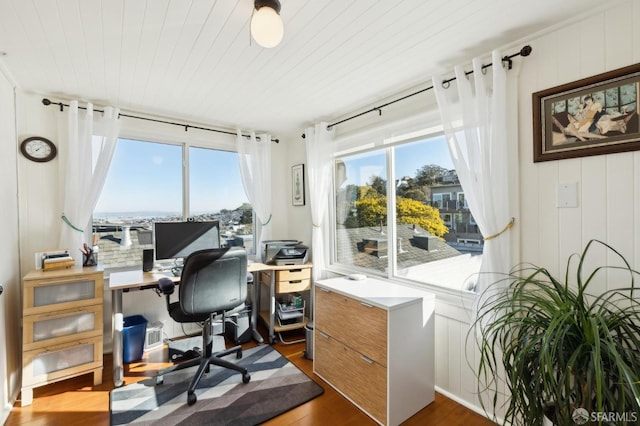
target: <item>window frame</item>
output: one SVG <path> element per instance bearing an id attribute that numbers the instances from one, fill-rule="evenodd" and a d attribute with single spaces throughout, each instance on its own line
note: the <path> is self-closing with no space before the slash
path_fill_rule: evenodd
<path id="1" fill-rule="evenodd" d="M 336 143 L 336 149 L 332 158 L 332 176 L 331 189 L 328 202 L 329 210 L 327 228 L 324 241 L 325 246 L 329 248 L 328 252 L 329 258 L 326 267 L 328 272 L 340 274 L 363 273 L 370 276 L 375 276 L 392 282 L 396 282 L 415 287 L 425 288 L 441 294 L 447 298 L 454 297 L 459 301 L 460 297 L 471 301 L 477 295 L 472 292 L 422 281 L 418 281 L 397 275 L 397 262 L 396 258 L 397 248 L 396 227 L 388 225 L 396 222 L 396 205 L 395 170 L 395 147 L 423 140 L 446 136 L 441 125 L 429 127 L 423 126 L 421 130 L 404 132 L 396 130 L 393 135 L 367 135 L 365 140 L 362 134 L 355 137 L 360 143 L 345 143 L 338 139 Z M 336 161 L 352 156 L 371 152 L 384 152 L 386 156 L 387 178 L 387 219 L 388 249 L 391 255 L 387 256 L 388 262 L 387 272 L 337 262 L 336 244 L 337 238 L 336 216 L 335 165 Z M 449 193 L 450 199 L 458 202 L 457 192 Z M 464 187 L 460 193 L 465 192 Z M 344 149 L 340 144 L 344 143 Z"/>
<path id="2" fill-rule="evenodd" d="M 235 142 L 235 135 L 233 138 L 225 136 L 211 140 L 204 140 L 198 134 L 195 138 L 193 135 L 171 135 L 171 131 L 166 134 L 162 134 L 156 131 L 150 131 L 134 129 L 122 130 L 117 138 L 116 144 L 123 139 L 144 143 L 169 145 L 181 147 L 181 151 L 182 159 L 181 163 L 182 195 L 182 220 L 186 220 L 191 217 L 190 204 L 190 188 L 189 175 L 190 171 L 189 152 L 190 148 L 211 149 L 209 150 L 229 152 L 238 154 Z M 251 256 L 257 253 L 256 243 L 257 227 L 261 225 L 256 219 L 255 211 L 252 210 L 252 231 L 254 244 L 252 249 L 246 253 Z M 120 267 L 114 267 L 120 269 Z"/>

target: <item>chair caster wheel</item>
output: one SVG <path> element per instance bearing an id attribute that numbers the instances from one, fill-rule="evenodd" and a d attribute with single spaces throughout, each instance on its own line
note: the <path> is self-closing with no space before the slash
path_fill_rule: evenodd
<path id="1" fill-rule="evenodd" d="M 244 373 L 242 376 L 243 383 L 245 384 L 250 382 L 250 379 L 251 377 L 249 373 Z"/>
<path id="2" fill-rule="evenodd" d="M 187 402 L 189 406 L 191 406 L 195 404 L 197 400 L 197 395 L 196 397 L 195 393 L 188 393 L 188 398 Z"/>
<path id="3" fill-rule="evenodd" d="M 236 354 L 236 358 L 239 359 L 241 359 L 243 356 L 242 352 L 240 349 Z"/>

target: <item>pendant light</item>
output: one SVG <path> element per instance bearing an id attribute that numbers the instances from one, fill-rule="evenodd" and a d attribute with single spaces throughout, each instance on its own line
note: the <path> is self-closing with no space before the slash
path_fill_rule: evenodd
<path id="1" fill-rule="evenodd" d="M 255 9 L 251 21 L 251 34 L 254 40 L 261 46 L 267 48 L 271 48 L 277 46 L 282 40 L 284 32 L 283 23 L 279 14 L 281 7 L 279 0 L 255 0 L 254 5 Z"/>

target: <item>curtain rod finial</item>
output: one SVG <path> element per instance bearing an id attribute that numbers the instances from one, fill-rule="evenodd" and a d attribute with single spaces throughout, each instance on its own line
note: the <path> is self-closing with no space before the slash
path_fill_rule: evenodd
<path id="1" fill-rule="evenodd" d="M 51 101 L 49 99 L 45 98 L 43 98 L 42 101 L 43 105 L 47 106 L 51 104 Z"/>
<path id="2" fill-rule="evenodd" d="M 526 45 L 521 49 L 520 54 L 521 56 L 525 57 L 530 55 L 532 51 L 532 49 L 530 45 Z"/>

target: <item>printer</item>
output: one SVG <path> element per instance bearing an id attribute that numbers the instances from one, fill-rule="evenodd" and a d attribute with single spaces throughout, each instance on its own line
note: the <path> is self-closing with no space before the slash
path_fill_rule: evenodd
<path id="1" fill-rule="evenodd" d="M 309 249 L 301 241 L 295 240 L 267 240 L 262 242 L 262 263 L 273 265 L 295 265 L 307 263 L 309 255 Z"/>

